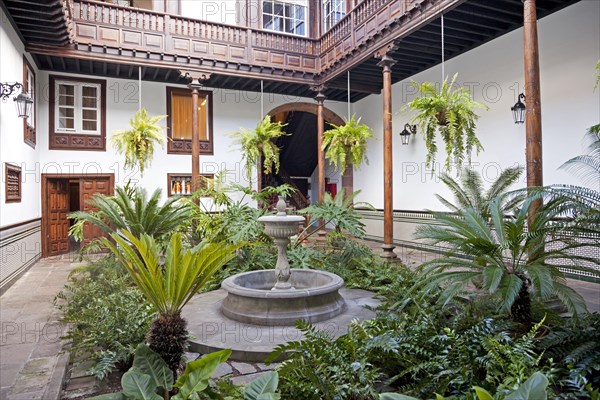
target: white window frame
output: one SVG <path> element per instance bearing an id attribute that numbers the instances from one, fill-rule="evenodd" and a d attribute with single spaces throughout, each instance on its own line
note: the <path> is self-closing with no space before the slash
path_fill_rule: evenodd
<path id="1" fill-rule="evenodd" d="M 35 94 L 35 75 L 29 66 L 30 65 L 24 64 L 27 72 L 27 92 L 33 101 L 33 102 L 29 111 L 29 114 L 26 119 L 26 122 L 29 128 L 35 130 L 36 99 Z"/>
<path id="2" fill-rule="evenodd" d="M 309 33 L 309 22 L 308 13 L 310 12 L 307 0 L 263 0 L 260 5 L 261 5 L 260 13 L 261 17 L 261 23 L 264 30 L 276 32 L 291 35 L 307 37 Z M 291 17 L 274 13 L 275 3 L 280 3 L 284 5 L 284 11 L 285 9 L 285 5 L 292 5 L 304 8 L 304 20 L 296 19 L 294 15 Z M 265 15 L 271 16 L 274 20 L 275 17 L 281 18 L 282 22 L 282 30 L 278 30 L 274 28 L 268 28 L 264 26 Z M 294 31 L 300 21 L 304 24 L 304 34 L 285 31 L 285 20 L 290 20 L 294 22 Z M 273 4 L 273 8 L 272 13 L 266 13 L 264 10 L 264 4 L 267 2 Z"/>
<path id="3" fill-rule="evenodd" d="M 56 133 L 93 135 L 100 136 L 102 132 L 101 108 L 102 100 L 101 84 L 63 80 L 56 79 L 55 84 L 56 101 L 54 109 L 55 115 L 54 121 L 55 123 L 54 129 Z M 74 86 L 74 106 L 60 106 L 60 85 Z M 60 108 L 74 108 L 74 128 L 60 128 Z M 83 107 L 83 87 L 95 87 L 97 96 L 95 108 Z M 96 110 L 96 130 L 87 130 L 83 129 L 83 110 Z"/>
<path id="4" fill-rule="evenodd" d="M 326 32 L 339 22 L 346 14 L 346 0 L 324 0 L 322 4 L 323 4 L 323 20 L 324 32 Z M 341 15 L 338 19 L 334 21 L 332 17 L 335 15 Z M 327 13 L 327 5 L 330 5 L 329 13 Z"/>

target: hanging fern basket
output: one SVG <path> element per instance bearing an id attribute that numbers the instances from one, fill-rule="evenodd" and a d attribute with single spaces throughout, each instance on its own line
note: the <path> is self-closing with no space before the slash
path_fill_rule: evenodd
<path id="1" fill-rule="evenodd" d="M 475 132 L 476 124 L 479 117 L 475 112 L 476 109 L 487 109 L 487 106 L 473 100 L 470 93 L 466 88 L 460 87 L 454 88 L 457 74 L 449 81 L 447 76 L 438 92 L 435 83 L 425 82 L 420 84 L 413 82 L 421 95 L 406 105 L 403 110 L 410 109 L 416 111 L 416 115 L 412 118 L 411 123 L 418 125 L 423 134 L 427 150 L 426 162 L 427 168 L 435 169 L 435 159 L 438 148 L 437 139 L 438 133 L 444 142 L 444 147 L 446 151 L 445 169 L 449 170 L 453 163 L 460 170 L 465 160 L 470 163 L 471 154 L 473 150 L 479 151 L 484 150 Z"/>

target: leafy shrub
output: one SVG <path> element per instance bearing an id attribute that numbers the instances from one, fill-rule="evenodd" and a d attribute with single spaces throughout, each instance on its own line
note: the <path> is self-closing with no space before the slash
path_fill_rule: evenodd
<path id="1" fill-rule="evenodd" d="M 561 326 L 554 326 L 552 332 L 540 341 L 538 348 L 544 352 L 544 358 L 554 362 L 557 385 L 557 389 L 567 398 L 581 398 L 591 396 L 592 388 L 596 388 L 596 397 L 600 384 L 600 314 L 594 313 L 581 318 L 568 321 Z"/>
<path id="2" fill-rule="evenodd" d="M 381 379 L 381 375 L 377 368 L 368 362 L 368 353 L 373 348 L 381 345 L 378 343 L 366 344 L 364 338 L 356 337 L 351 332 L 337 339 L 307 323 L 299 321 L 296 326 L 301 330 L 305 337 L 302 341 L 294 341 L 278 346 L 274 352 L 270 355 L 268 360 L 274 360 L 285 352 L 291 352 L 290 357 L 277 368 L 280 378 L 280 390 L 283 398 L 299 400 L 324 400 L 345 399 L 366 400 L 379 398 L 375 385 Z"/>
<path id="3" fill-rule="evenodd" d="M 71 324 L 72 328 L 66 337 L 72 343 L 71 351 L 74 356 L 94 360 L 94 364 L 91 369 L 95 376 L 102 379 L 117 366 L 122 367 L 128 365 L 137 344 L 144 340 L 155 314 L 154 310 L 144 299 L 141 293 L 131 286 L 130 281 L 113 257 L 109 256 L 92 263 L 87 268 L 74 271 L 64 289 L 56 296 L 55 305 L 63 314 L 63 320 Z"/>

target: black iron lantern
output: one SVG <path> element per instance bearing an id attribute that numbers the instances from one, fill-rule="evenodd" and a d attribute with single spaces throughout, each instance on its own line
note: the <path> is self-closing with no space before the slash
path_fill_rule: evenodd
<path id="1" fill-rule="evenodd" d="M 513 113 L 514 120 L 515 124 L 522 124 L 525 122 L 526 108 L 525 103 L 524 105 L 525 98 L 525 94 L 521 93 L 518 98 L 518 99 L 517 103 L 510 109 Z"/>
<path id="2" fill-rule="evenodd" d="M 29 94 L 25 92 L 22 83 L 0 83 L 0 98 L 5 101 L 12 93 L 20 88 L 22 92 L 14 98 L 15 103 L 17 110 L 18 116 L 21 118 L 26 118 L 30 115 L 33 103 L 33 100 Z"/>
<path id="3" fill-rule="evenodd" d="M 31 111 L 33 103 L 33 99 L 31 97 L 28 93 L 22 91 L 19 95 L 14 98 L 17 110 L 18 116 L 21 118 L 27 118 L 31 115 Z"/>
<path id="4" fill-rule="evenodd" d="M 406 123 L 402 132 L 399 133 L 403 145 L 408 145 L 410 140 L 410 135 L 412 134 L 416 134 L 416 125 L 411 125 L 407 123 Z"/>

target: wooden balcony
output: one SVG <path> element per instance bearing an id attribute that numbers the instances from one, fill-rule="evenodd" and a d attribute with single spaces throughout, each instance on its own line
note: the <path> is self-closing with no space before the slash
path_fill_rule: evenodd
<path id="1" fill-rule="evenodd" d="M 318 40 L 281 33 L 199 20 L 147 10 L 120 6 L 93 0 L 43 0 L 55 13 L 45 22 L 38 11 L 29 20 L 23 9 L 30 0 L 3 0 L 9 12 L 15 19 L 16 27 L 28 33 L 25 37 L 26 47 L 41 69 L 108 76 L 130 79 L 137 77 L 137 67 L 141 66 L 141 79 L 185 84 L 177 72 L 182 70 L 210 74 L 209 87 L 256 91 L 260 89 L 260 80 L 264 80 L 265 91 L 312 97 L 311 86 L 326 84 L 326 96 L 333 100 L 346 100 L 346 71 L 352 71 L 351 100 L 354 101 L 381 90 L 381 71 L 374 56 L 375 51 L 384 47 L 393 47 L 392 56 L 397 62 L 392 71 L 393 82 L 404 79 L 441 62 L 440 14 L 446 18 L 446 34 L 445 59 L 451 58 L 523 25 L 521 0 L 363 0 Z M 538 18 L 544 17 L 579 0 L 538 0 Z M 60 43 L 30 31 L 62 23 Z M 57 4 L 62 5 L 62 15 Z"/>

